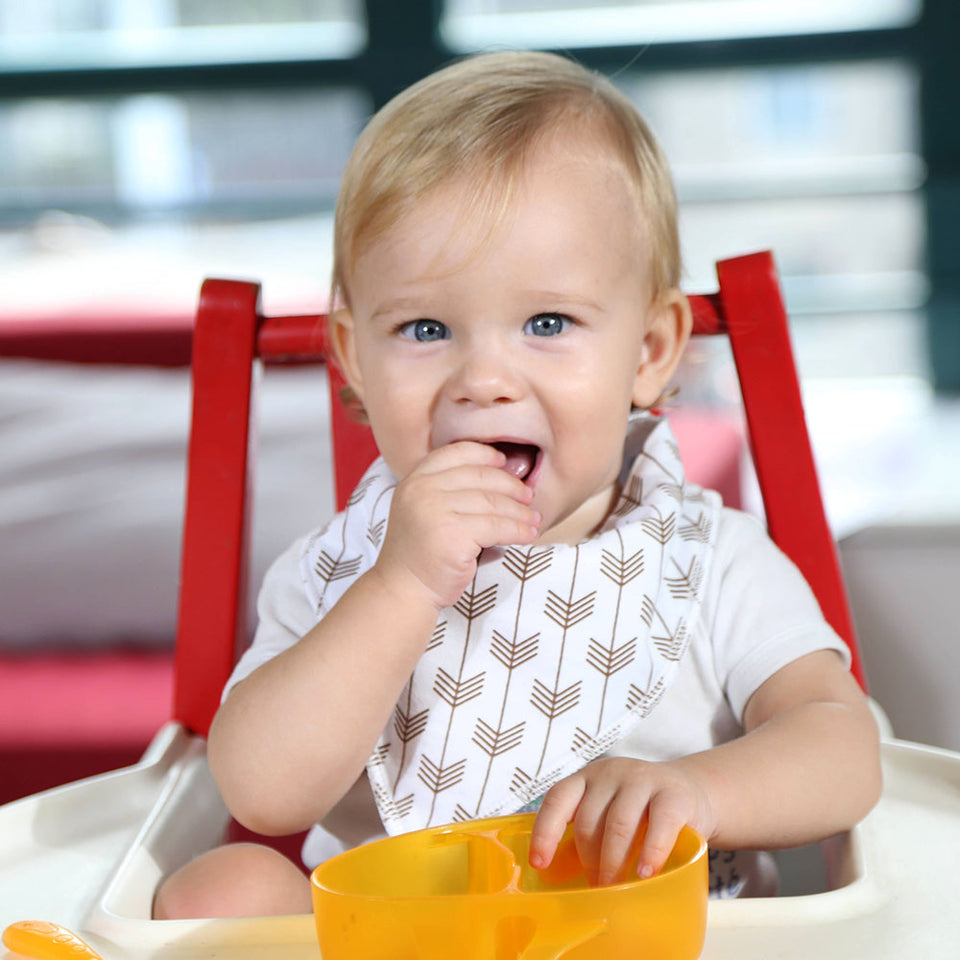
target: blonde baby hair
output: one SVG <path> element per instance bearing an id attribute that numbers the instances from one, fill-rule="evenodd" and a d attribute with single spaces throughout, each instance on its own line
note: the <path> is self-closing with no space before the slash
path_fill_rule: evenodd
<path id="1" fill-rule="evenodd" d="M 652 133 L 631 102 L 609 80 L 559 55 L 534 52 L 481 54 L 450 65 L 416 83 L 389 102 L 371 120 L 355 144 L 341 182 L 336 209 L 331 306 L 350 305 L 349 281 L 362 250 L 415 208 L 428 193 L 458 177 L 472 181 L 476 205 L 500 216 L 505 210 L 526 157 L 546 134 L 568 128 L 589 135 L 591 143 L 605 141 L 626 171 L 651 240 L 650 268 L 653 297 L 678 286 L 680 273 L 675 194 L 667 163 Z"/>

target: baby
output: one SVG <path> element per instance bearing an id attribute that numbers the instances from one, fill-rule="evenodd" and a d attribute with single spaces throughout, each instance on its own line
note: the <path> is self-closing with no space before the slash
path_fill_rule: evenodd
<path id="1" fill-rule="evenodd" d="M 685 823 L 722 851 L 711 883 L 722 896 L 770 892 L 774 886 L 760 850 L 803 844 L 848 829 L 873 806 L 881 789 L 877 732 L 865 698 L 847 670 L 847 649 L 824 621 L 808 586 L 755 522 L 686 480 L 668 423 L 649 412 L 667 388 L 691 329 L 690 309 L 678 287 L 680 271 L 674 193 L 664 159 L 638 112 L 607 81 L 556 55 L 517 53 L 476 56 L 440 71 L 404 92 L 374 117 L 350 156 L 337 204 L 331 342 L 353 393 L 367 415 L 381 453 L 340 515 L 279 558 L 264 581 L 255 642 L 238 664 L 210 732 L 208 761 L 228 807 L 241 824 L 271 836 L 312 828 L 303 851 L 308 868 L 340 849 L 383 835 L 469 818 L 538 808 L 529 852 L 533 867 L 548 866 L 567 823 L 594 883 L 620 879 L 638 830 L 645 830 L 637 870 L 645 878 L 660 869 Z M 266 847 L 234 844 L 207 852 L 167 880 L 156 897 L 156 917 L 251 915 L 310 911 L 309 885 L 301 870 Z"/>

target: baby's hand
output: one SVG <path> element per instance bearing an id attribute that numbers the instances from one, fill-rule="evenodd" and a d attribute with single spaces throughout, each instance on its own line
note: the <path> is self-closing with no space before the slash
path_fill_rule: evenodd
<path id="1" fill-rule="evenodd" d="M 644 878 L 652 876 L 661 869 L 673 847 L 682 826 L 688 824 L 709 839 L 715 828 L 710 800 L 701 784 L 687 772 L 667 763 L 654 763 L 626 758 L 608 758 L 595 761 L 554 785 L 546 794 L 534 824 L 529 855 L 532 867 L 543 869 L 550 864 L 567 824 L 572 820 L 577 851 L 591 883 L 603 885 L 628 879 L 623 873 L 638 830 L 646 818 L 648 823 L 637 866 L 637 874 Z"/>
<path id="2" fill-rule="evenodd" d="M 460 441 L 434 450 L 398 484 L 392 502 L 386 538 L 376 565 L 384 576 L 399 573 L 416 589 L 422 588 L 438 609 L 455 603 L 475 573 L 478 555 L 483 548 L 498 545 L 531 543 L 537 538 L 541 515 L 530 506 L 534 493 L 522 481 L 504 471 L 505 455 L 490 445 L 469 441 Z"/>

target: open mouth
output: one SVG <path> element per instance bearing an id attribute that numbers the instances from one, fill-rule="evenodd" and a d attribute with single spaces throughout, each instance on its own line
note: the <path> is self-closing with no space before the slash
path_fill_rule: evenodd
<path id="1" fill-rule="evenodd" d="M 537 445 L 505 441 L 496 441 L 489 444 L 505 455 L 507 459 L 503 469 L 510 474 L 526 482 L 532 477 L 540 456 L 540 449 Z"/>

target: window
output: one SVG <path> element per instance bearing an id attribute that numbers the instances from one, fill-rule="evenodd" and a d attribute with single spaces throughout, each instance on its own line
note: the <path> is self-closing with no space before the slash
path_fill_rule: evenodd
<path id="1" fill-rule="evenodd" d="M 678 186 L 687 284 L 698 289 L 713 285 L 713 258 L 769 246 L 776 251 L 796 330 L 829 327 L 844 344 L 862 336 L 862 348 L 833 353 L 797 343 L 806 372 L 927 373 L 922 313 L 929 285 L 923 259 L 929 215 L 924 203 L 926 176 L 918 128 L 920 86 L 913 26 L 922 13 L 920 0 L 565 0 L 410 0 L 405 6 L 346 0 L 0 0 L 0 226 L 28 228 L 49 209 L 87 215 L 105 224 L 254 224 L 294 216 L 328 217 L 343 163 L 374 103 L 459 51 L 521 47 L 565 49 L 614 78 L 644 112 L 667 151 Z M 23 97 L 6 77 L 43 77 L 45 86 Z M 77 93 L 70 77 L 100 77 Z M 328 236 L 329 220 L 316 219 L 317 229 Z M 312 274 L 324 269 L 304 255 Z"/>
<path id="2" fill-rule="evenodd" d="M 0 154 L 0 203 L 6 223 L 25 223 L 46 207 L 62 208 L 111 220 L 166 211 L 244 212 L 253 216 L 330 208 L 344 160 L 371 105 L 363 92 L 347 86 L 159 92 L 124 95 L 122 78 L 113 94 L 0 99 L 0 138 L 7 146 Z M 0 0 L 0 61 L 5 72 L 61 74 L 70 71 L 295 61 L 354 57 L 367 40 L 360 0 L 33 0 Z"/>
<path id="3" fill-rule="evenodd" d="M 616 80 L 650 122 L 668 155 L 678 187 L 688 268 L 698 285 L 708 282 L 715 251 L 772 246 L 790 283 L 792 310 L 806 313 L 829 306 L 849 309 L 883 303 L 899 308 L 917 308 L 923 300 L 922 263 L 923 209 L 919 191 L 924 175 L 917 134 L 917 81 L 913 68 L 899 61 L 857 63 L 620 75 Z"/>
<path id="4" fill-rule="evenodd" d="M 365 43 L 364 17 L 358 0 L 131 0 L 0 0 L 0 61 L 5 69 L 53 70 L 223 62 L 245 62 L 353 57 Z"/>
<path id="5" fill-rule="evenodd" d="M 603 0 L 593 3 L 571 0 L 449 0 L 442 33 L 453 50 L 476 51 L 498 44 L 529 48 L 576 48 L 622 44 L 650 44 L 823 33 L 896 27 L 913 22 L 920 13 L 920 0 L 720 0 Z"/>
<path id="6" fill-rule="evenodd" d="M 257 216 L 305 212 L 331 208 L 342 168 L 357 133 L 370 111 L 369 100 L 357 90 L 335 88 L 313 91 L 238 91 L 63 99 L 33 99 L 0 103 L 0 134 L 9 147 L 0 154 L 0 206 L 7 223 L 28 222 L 42 208 L 60 208 L 112 220 L 171 211 L 247 214 Z"/>

